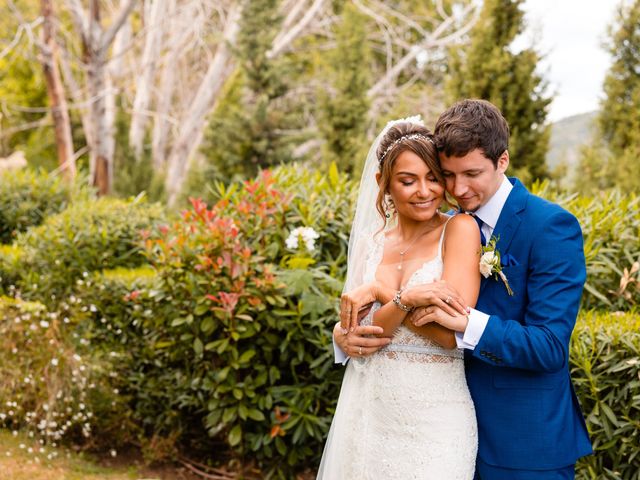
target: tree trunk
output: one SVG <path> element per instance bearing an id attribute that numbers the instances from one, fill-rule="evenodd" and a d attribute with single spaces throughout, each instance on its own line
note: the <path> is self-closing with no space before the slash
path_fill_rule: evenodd
<path id="1" fill-rule="evenodd" d="M 189 115 L 181 125 L 178 138 L 171 151 L 168 161 L 168 170 L 165 185 L 170 206 L 175 203 L 186 174 L 191 155 L 196 151 L 200 143 L 207 114 L 213 109 L 218 93 L 235 65 L 229 48 L 234 42 L 238 32 L 241 12 L 241 8 L 237 3 L 228 14 L 223 40 L 219 43 L 214 57 L 188 110 Z"/>
<path id="2" fill-rule="evenodd" d="M 47 91 L 51 106 L 60 172 L 70 182 L 76 177 L 76 168 L 69 116 L 65 93 L 58 67 L 57 57 L 58 53 L 55 35 L 55 25 L 56 21 L 53 10 L 52 0 L 41 0 L 40 4 L 43 21 L 42 35 L 43 39 L 41 51 L 43 67 Z"/>
<path id="3" fill-rule="evenodd" d="M 136 159 L 140 160 L 142 153 L 152 89 L 161 48 L 164 30 L 163 25 L 163 16 L 166 12 L 166 0 L 150 0 L 149 14 L 145 16 L 147 22 L 145 26 L 146 36 L 143 54 L 140 64 L 140 74 L 137 79 L 135 96 L 129 134 L 129 145 L 133 149 Z"/>

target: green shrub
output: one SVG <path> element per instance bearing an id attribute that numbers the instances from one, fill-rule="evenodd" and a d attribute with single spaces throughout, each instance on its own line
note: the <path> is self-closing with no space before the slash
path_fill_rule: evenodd
<path id="1" fill-rule="evenodd" d="M 48 174 L 44 172 L 36 172 L 29 170 L 20 170 L 0 175 L 0 243 L 11 243 L 18 233 L 25 231 L 28 227 L 41 224 L 46 217 L 60 212 L 65 209 L 72 199 L 78 200 L 90 198 L 89 188 L 77 186 L 69 186 L 61 177 Z"/>
<path id="2" fill-rule="evenodd" d="M 585 416 L 595 453 L 580 460 L 577 472 L 577 479 L 611 479 L 640 480 L 640 315 L 634 313 L 624 314 L 585 313 L 580 318 L 572 339 L 570 358 L 572 379 Z"/>
<path id="3" fill-rule="evenodd" d="M 91 340 L 94 351 L 114 351 L 120 360 L 111 364 L 120 390 L 144 436 L 141 443 L 175 442 L 175 448 L 204 456 L 226 444 L 223 450 L 242 460 L 255 459 L 267 474 L 284 476 L 318 461 L 338 392 L 343 369 L 332 368 L 331 329 L 337 317 L 337 305 L 346 263 L 346 241 L 353 186 L 333 168 L 327 177 L 293 165 L 261 176 L 255 181 L 229 187 L 217 186 L 218 199 L 211 208 L 196 199 L 178 222 L 158 229 L 146 241 L 146 253 L 158 276 L 145 273 L 136 281 L 137 274 L 124 271 L 86 278 L 76 293 L 88 316 L 82 335 Z M 286 249 L 285 240 L 295 227 L 313 227 L 320 235 L 313 248 Z M 219 462 L 229 458 L 219 453 L 211 460 Z"/>
<path id="4" fill-rule="evenodd" d="M 579 220 L 583 230 L 587 275 L 582 304 L 585 309 L 598 308 L 609 310 L 628 310 L 640 305 L 640 198 L 634 194 L 625 195 L 616 190 L 604 191 L 594 197 L 585 197 L 552 191 L 547 183 L 534 185 L 533 192 L 560 204 L 574 214 Z"/>
<path id="5" fill-rule="evenodd" d="M 15 285 L 18 280 L 21 267 L 21 250 L 14 245 L 0 245 L 0 295 L 5 294 L 11 294 L 15 289 Z"/>
<path id="6" fill-rule="evenodd" d="M 47 218 L 42 225 L 30 229 L 18 237 L 16 243 L 22 250 L 20 278 L 18 283 L 22 293 L 27 298 L 36 298 L 45 303 L 53 305 L 72 292 L 78 281 L 82 282 L 91 272 L 123 266 L 134 267 L 145 262 L 145 258 L 140 254 L 141 232 L 151 228 L 165 218 L 161 205 L 146 203 L 141 197 L 130 201 L 103 198 L 98 200 L 78 202 L 59 214 Z"/>

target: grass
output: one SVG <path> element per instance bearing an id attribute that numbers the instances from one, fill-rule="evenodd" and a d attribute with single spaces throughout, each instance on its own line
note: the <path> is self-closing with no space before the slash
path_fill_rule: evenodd
<path id="1" fill-rule="evenodd" d="M 0 480 L 121 480 L 160 479 L 160 476 L 149 476 L 136 466 L 117 466 L 111 467 L 101 466 L 84 455 L 70 452 L 65 449 L 47 447 L 44 452 L 40 452 L 40 445 L 32 439 L 20 434 L 16 436 L 5 430 L 0 430 Z M 46 457 L 54 452 L 57 454 L 56 458 L 47 459 Z"/>

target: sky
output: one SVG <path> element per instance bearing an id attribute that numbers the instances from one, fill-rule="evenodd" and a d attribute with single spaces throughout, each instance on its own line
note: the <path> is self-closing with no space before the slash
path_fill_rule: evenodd
<path id="1" fill-rule="evenodd" d="M 565 117 L 598 109 L 598 105 L 602 95 L 602 82 L 611 62 L 611 58 L 601 45 L 607 38 L 607 26 L 613 22 L 619 0 L 526 0 L 523 7 L 529 27 L 520 40 L 529 46 L 535 37 L 536 50 L 548 56 L 541 64 L 542 70 L 550 84 L 551 92 L 556 94 L 548 115 L 549 121 L 556 121 Z"/>

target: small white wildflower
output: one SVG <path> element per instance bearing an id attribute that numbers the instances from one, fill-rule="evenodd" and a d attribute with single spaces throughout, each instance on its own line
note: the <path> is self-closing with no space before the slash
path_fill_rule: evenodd
<path id="1" fill-rule="evenodd" d="M 299 240 L 301 236 L 307 250 L 312 252 L 315 248 L 315 240 L 319 238 L 319 234 L 311 227 L 298 227 L 291 231 L 288 237 L 285 241 L 287 248 L 292 249 L 297 249 L 299 246 Z"/>
<path id="2" fill-rule="evenodd" d="M 115 449 L 111 449 L 110 452 L 110 453 L 112 457 L 116 457 L 117 455 L 117 451 Z"/>
<path id="3" fill-rule="evenodd" d="M 51 364 L 54 366 L 58 366 L 59 362 L 60 361 L 56 358 L 54 358 L 51 360 Z"/>
<path id="4" fill-rule="evenodd" d="M 50 324 L 49 323 L 48 321 L 43 320 L 41 321 L 40 322 L 40 326 L 43 328 L 48 328 Z"/>

